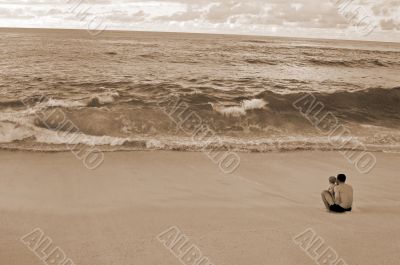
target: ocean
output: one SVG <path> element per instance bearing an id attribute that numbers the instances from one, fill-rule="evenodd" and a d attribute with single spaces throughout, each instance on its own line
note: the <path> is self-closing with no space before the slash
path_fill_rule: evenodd
<path id="1" fill-rule="evenodd" d="M 246 152 L 261 152 L 303 150 L 326 150 L 357 149 L 390 152 L 400 152 L 400 44 L 389 43 L 248 36 L 108 31 L 94 37 L 82 30 L 0 29 L 0 148 L 43 151 L 63 151 L 77 145 L 97 146 L 104 150 L 164 150 L 199 151 L 209 148 L 216 148 Z M 330 130 L 321 130 L 321 116 L 335 119 L 336 123 Z M 199 137 L 199 129 L 206 127 L 209 136 Z M 346 128 L 346 134 L 334 134 L 334 129 Z"/>

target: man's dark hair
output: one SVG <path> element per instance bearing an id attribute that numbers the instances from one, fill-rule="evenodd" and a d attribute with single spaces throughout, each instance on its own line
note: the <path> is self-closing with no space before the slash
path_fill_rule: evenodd
<path id="1" fill-rule="evenodd" d="M 341 182 L 345 183 L 346 179 L 346 175 L 344 174 L 340 174 L 337 176 L 337 180 Z"/>

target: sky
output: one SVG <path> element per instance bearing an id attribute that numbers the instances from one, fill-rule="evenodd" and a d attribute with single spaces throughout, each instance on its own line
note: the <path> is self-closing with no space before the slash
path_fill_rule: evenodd
<path id="1" fill-rule="evenodd" d="M 400 42 L 400 0 L 249 0 L 245 1 L 219 0 L 156 0 L 152 1 L 138 0 L 0 0 L 0 27 L 69 28 L 86 29 L 90 31 L 111 29 L 124 30 L 187 32 L 278 36 L 303 37 L 339 39 L 346 39 Z"/>

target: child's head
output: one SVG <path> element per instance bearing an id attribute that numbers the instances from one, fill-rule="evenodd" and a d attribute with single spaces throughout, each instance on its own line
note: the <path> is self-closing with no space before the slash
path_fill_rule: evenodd
<path id="1" fill-rule="evenodd" d="M 329 178 L 329 183 L 332 184 L 336 184 L 337 182 L 337 181 L 336 177 L 332 176 L 330 177 Z"/>

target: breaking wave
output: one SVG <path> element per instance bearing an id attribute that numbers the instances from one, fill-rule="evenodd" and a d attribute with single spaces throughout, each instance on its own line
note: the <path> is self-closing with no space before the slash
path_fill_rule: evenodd
<path id="1" fill-rule="evenodd" d="M 0 109 L 29 107 L 33 107 L 42 109 L 54 107 L 72 108 L 87 107 L 98 107 L 113 103 L 119 97 L 119 93 L 115 92 L 106 92 L 104 93 L 98 93 L 93 96 L 88 98 L 68 99 L 56 99 L 52 97 L 42 96 L 33 96 L 19 100 L 0 101 Z"/>
<path id="2" fill-rule="evenodd" d="M 227 116 L 239 116 L 246 115 L 247 110 L 263 109 L 266 107 L 267 103 L 262 99 L 253 99 L 249 100 L 246 100 L 242 101 L 240 105 L 234 106 L 223 106 L 215 105 L 212 103 L 210 103 L 215 111 Z"/>
<path id="3" fill-rule="evenodd" d="M 177 97 L 153 97 L 147 103 L 144 99 L 124 98 L 117 93 L 101 93 L 92 97 L 73 100 L 31 98 L 23 100 L 25 104 L 21 105 L 17 101 L 0 103 L 4 108 L 0 115 L 0 146 L 19 149 L 30 145 L 33 149 L 49 148 L 68 149 L 68 146 L 80 144 L 120 150 L 146 150 L 150 149 L 198 151 L 212 146 L 232 150 L 260 152 L 295 150 L 331 150 L 337 148 L 330 144 L 327 136 L 321 136 L 314 126 L 293 106 L 293 102 L 309 94 L 303 93 L 281 94 L 266 90 L 250 97 L 239 96 L 235 97 L 209 96 L 201 94 L 183 94 Z M 356 139 L 363 142 L 369 148 L 382 151 L 400 147 L 400 87 L 390 89 L 376 88 L 351 92 L 339 91 L 332 93 L 312 93 L 315 100 L 324 106 L 323 112 L 333 113 L 339 120 L 349 128 Z M 189 111 L 198 114 L 199 121 L 185 120 L 185 109 L 168 110 L 161 108 L 155 102 L 163 101 L 169 106 L 174 107 L 174 100 L 185 103 Z M 189 132 L 194 133 L 201 125 L 207 125 L 218 139 L 192 139 Z M 180 128 L 179 121 L 185 124 Z"/>

